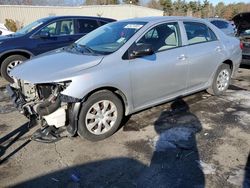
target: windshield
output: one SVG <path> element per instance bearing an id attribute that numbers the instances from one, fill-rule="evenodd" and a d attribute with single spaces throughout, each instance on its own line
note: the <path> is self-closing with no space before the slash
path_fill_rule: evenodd
<path id="1" fill-rule="evenodd" d="M 93 31 L 77 41 L 76 42 L 77 45 L 87 47 L 97 53 L 104 54 L 109 54 L 114 52 L 120 48 L 122 46 L 140 29 L 147 23 L 145 22 L 112 22 L 114 23 L 107 24 Z"/>
<path id="2" fill-rule="evenodd" d="M 17 31 L 15 34 L 19 34 L 22 35 L 26 34 L 32 31 L 39 26 L 45 22 L 42 20 L 38 20 L 34 22 L 33 22 L 30 24 Z"/>

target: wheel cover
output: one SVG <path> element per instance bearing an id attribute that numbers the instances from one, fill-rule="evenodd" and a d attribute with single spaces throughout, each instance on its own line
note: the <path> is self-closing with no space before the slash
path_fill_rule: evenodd
<path id="1" fill-rule="evenodd" d="M 10 62 L 7 67 L 7 73 L 10 77 L 10 71 L 15 67 L 23 62 L 22 60 L 16 60 L 11 62 Z"/>
<path id="2" fill-rule="evenodd" d="M 223 71 L 222 69 L 218 75 L 216 84 L 217 88 L 219 91 L 223 91 L 226 90 L 227 86 L 228 88 L 230 78 L 230 74 L 228 70 L 227 69 L 223 69 Z"/>
<path id="3" fill-rule="evenodd" d="M 92 134 L 99 135 L 103 134 L 109 131 L 114 125 L 117 119 L 117 113 L 118 115 L 117 108 L 114 103 L 109 100 L 101 100 L 92 105 L 89 109 L 86 115 L 85 122 L 86 127 Z"/>

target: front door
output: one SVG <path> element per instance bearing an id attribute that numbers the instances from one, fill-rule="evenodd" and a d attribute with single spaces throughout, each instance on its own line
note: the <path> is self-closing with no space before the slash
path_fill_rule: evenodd
<path id="1" fill-rule="evenodd" d="M 182 95 L 181 93 L 185 92 L 187 84 L 187 71 L 188 65 L 185 56 L 186 56 L 185 47 L 182 47 L 180 32 L 179 26 L 177 22 L 165 23 L 156 26 L 152 28 L 141 38 L 133 45 L 138 45 L 149 44 L 152 46 L 154 53 L 153 55 L 132 59 L 130 60 L 131 74 L 131 80 L 133 100 L 134 105 L 135 109 L 143 108 L 152 104 L 158 103 L 163 101 L 174 96 Z"/>
<path id="2" fill-rule="evenodd" d="M 34 36 L 32 40 L 36 44 L 35 47 L 34 51 L 37 52 L 34 54 L 39 54 L 56 49 L 72 44 L 73 42 L 79 38 L 79 37 L 80 36 L 75 34 L 74 20 L 72 19 L 68 19 L 66 20 L 62 20 L 51 23 L 48 25 L 44 27 Z M 48 33 L 48 37 L 38 37 L 44 35 L 44 33 Z"/>

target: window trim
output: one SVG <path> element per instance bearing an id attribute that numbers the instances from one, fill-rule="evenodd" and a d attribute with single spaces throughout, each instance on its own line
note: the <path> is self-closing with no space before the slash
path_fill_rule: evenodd
<path id="1" fill-rule="evenodd" d="M 200 22 L 195 20 L 183 20 L 182 22 L 185 35 L 186 41 L 187 44 L 183 46 L 188 46 L 200 44 L 212 42 L 217 41 L 219 41 L 218 35 L 217 35 L 215 31 L 214 33 L 214 30 L 205 23 L 204 22 Z M 213 32 L 216 38 L 216 40 L 204 41 L 196 43 L 189 44 L 188 41 L 187 32 L 185 26 L 185 24 L 186 22 L 191 23 L 196 23 L 204 25 Z"/>

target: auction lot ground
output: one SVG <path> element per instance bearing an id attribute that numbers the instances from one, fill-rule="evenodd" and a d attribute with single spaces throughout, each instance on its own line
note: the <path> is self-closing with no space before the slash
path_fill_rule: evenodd
<path id="1" fill-rule="evenodd" d="M 65 138 L 54 144 L 43 144 L 28 140 L 30 136 L 38 127 L 28 130 L 27 125 L 28 120 L 17 112 L 8 98 L 5 89 L 5 82 L 0 79 L 0 187 L 125 187 L 220 187 L 250 187 L 250 75 L 250 69 L 246 67 L 240 69 L 229 90 L 224 96 L 217 97 L 209 95 L 205 92 L 200 92 L 185 98 L 181 101 L 168 103 L 143 111 L 132 116 L 128 122 L 113 136 L 103 141 L 97 142 L 91 142 L 78 138 Z"/>

